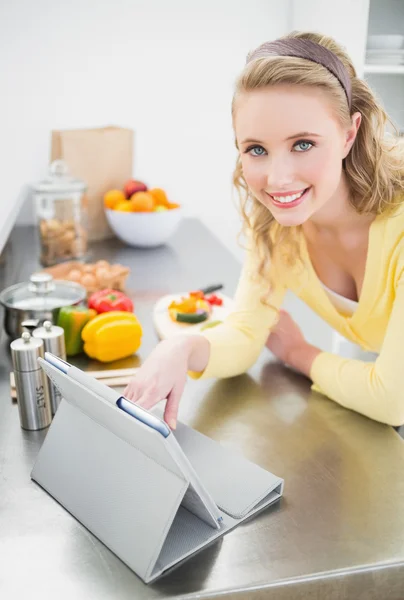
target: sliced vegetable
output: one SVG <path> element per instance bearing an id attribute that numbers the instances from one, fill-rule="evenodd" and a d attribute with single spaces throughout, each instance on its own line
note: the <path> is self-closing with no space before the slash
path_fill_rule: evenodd
<path id="1" fill-rule="evenodd" d="M 200 330 L 202 331 L 207 329 L 215 327 L 223 322 L 220 320 L 216 320 L 214 321 L 210 321 L 202 326 Z"/>
<path id="2" fill-rule="evenodd" d="M 178 314 L 185 315 L 183 314 L 195 315 L 202 312 L 206 312 L 209 317 L 212 310 L 210 304 L 206 300 L 195 297 L 189 297 L 187 298 L 182 298 L 180 302 L 173 301 L 169 306 L 168 309 L 170 317 L 174 322 L 179 322 Z M 199 321 L 197 316 L 197 320 L 189 321 L 182 319 L 181 322 L 200 322 L 206 319 L 205 318 L 199 319 Z"/>
<path id="3" fill-rule="evenodd" d="M 213 306 L 222 306 L 223 304 L 223 299 L 214 294 L 211 295 L 204 298 Z"/>
<path id="4" fill-rule="evenodd" d="M 97 315 L 96 311 L 86 307 L 70 306 L 68 307 L 62 307 L 59 312 L 57 321 L 57 325 L 64 329 L 66 352 L 67 356 L 75 356 L 83 351 L 82 331 L 86 324 Z"/>
<path id="5" fill-rule="evenodd" d="M 189 293 L 190 297 L 200 299 L 204 299 L 204 292 L 200 290 L 195 290 L 197 291 L 192 291 Z"/>
<path id="6" fill-rule="evenodd" d="M 208 319 L 209 313 L 205 311 L 200 311 L 193 313 L 182 313 L 178 312 L 176 315 L 176 321 L 179 322 L 191 324 L 194 324 L 202 322 Z"/>
<path id="7" fill-rule="evenodd" d="M 111 311 L 120 311 L 133 312 L 134 308 L 132 300 L 127 296 L 123 292 L 109 288 L 105 288 L 94 293 L 88 298 L 88 307 L 96 310 L 99 314 Z"/>
<path id="8" fill-rule="evenodd" d="M 185 298 L 184 296 L 179 302 L 175 301 L 171 302 L 169 306 L 169 311 L 172 310 L 182 312 L 195 312 L 197 308 L 197 298 L 195 297 Z"/>
<path id="9" fill-rule="evenodd" d="M 82 338 L 84 342 L 84 352 L 90 357 L 98 360 L 102 362 L 109 362 L 130 356 L 138 350 L 141 344 L 142 332 L 142 328 L 136 316 L 132 313 L 125 311 L 111 311 L 98 315 L 85 326 L 82 332 Z"/>

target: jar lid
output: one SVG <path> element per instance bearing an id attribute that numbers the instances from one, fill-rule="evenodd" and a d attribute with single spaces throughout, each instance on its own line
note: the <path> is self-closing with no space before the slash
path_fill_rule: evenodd
<path id="1" fill-rule="evenodd" d="M 51 163 L 48 174 L 42 181 L 32 184 L 32 187 L 35 192 L 50 193 L 58 192 L 58 193 L 81 192 L 86 190 L 87 186 L 85 182 L 75 178 L 70 175 L 68 167 L 64 160 L 56 160 Z"/>
<path id="2" fill-rule="evenodd" d="M 65 281 L 54 281 L 52 276 L 47 273 L 34 273 L 30 278 L 29 282 L 20 283 L 4 289 L 0 294 L 0 302 L 5 307 L 23 310 L 33 310 L 48 311 L 65 306 L 73 305 L 83 301 L 87 295 L 86 288 L 77 283 Z"/>
<path id="3" fill-rule="evenodd" d="M 13 364 L 14 369 L 20 371 L 33 371 L 38 369 L 39 367 L 37 359 L 44 356 L 44 350 L 43 341 L 39 338 L 33 338 L 28 331 L 23 332 L 21 337 L 11 342 L 10 346 Z"/>

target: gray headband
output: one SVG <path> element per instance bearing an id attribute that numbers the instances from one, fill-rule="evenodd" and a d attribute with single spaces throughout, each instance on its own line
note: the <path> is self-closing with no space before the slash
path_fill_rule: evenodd
<path id="1" fill-rule="evenodd" d="M 306 59 L 314 62 L 323 66 L 336 77 L 344 90 L 347 98 L 349 109 L 351 109 L 351 81 L 347 70 L 342 62 L 337 55 L 322 45 L 307 39 L 293 37 L 264 43 L 256 49 L 248 54 L 246 64 L 253 60 L 270 56 L 291 56 Z"/>

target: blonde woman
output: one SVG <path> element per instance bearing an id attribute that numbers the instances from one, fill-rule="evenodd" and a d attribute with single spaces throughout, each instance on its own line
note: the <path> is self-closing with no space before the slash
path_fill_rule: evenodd
<path id="1" fill-rule="evenodd" d="M 277 358 L 310 378 L 315 388 L 339 404 L 381 422 L 396 426 L 404 423 L 404 171 L 404 153 L 397 137 L 386 133 L 387 116 L 367 84 L 356 77 L 354 66 L 344 50 L 331 38 L 313 33 L 294 32 L 284 37 L 264 44 L 249 54 L 246 65 L 237 82 L 232 108 L 234 132 L 239 155 L 234 175 L 234 182 L 240 194 L 242 211 L 249 240 L 247 256 L 236 294 L 236 308 L 223 324 L 194 336 L 181 336 L 161 342 L 150 355 L 125 391 L 126 396 L 147 408 L 166 398 L 165 419 L 174 429 L 180 400 L 188 372 L 193 377 L 230 377 L 244 372 L 252 366 L 266 345 Z M 365 362 L 322 351 L 308 343 L 290 316 L 280 309 L 286 289 L 292 290 L 339 333 L 365 350 L 378 353 L 375 362 Z"/>

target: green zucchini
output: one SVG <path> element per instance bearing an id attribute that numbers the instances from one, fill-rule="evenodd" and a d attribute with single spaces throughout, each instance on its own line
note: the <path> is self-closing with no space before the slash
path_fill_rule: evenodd
<path id="1" fill-rule="evenodd" d="M 176 321 L 179 322 L 193 324 L 199 323 L 205 321 L 208 317 L 208 313 L 205 311 L 197 313 L 184 313 L 178 312 L 176 315 Z"/>

